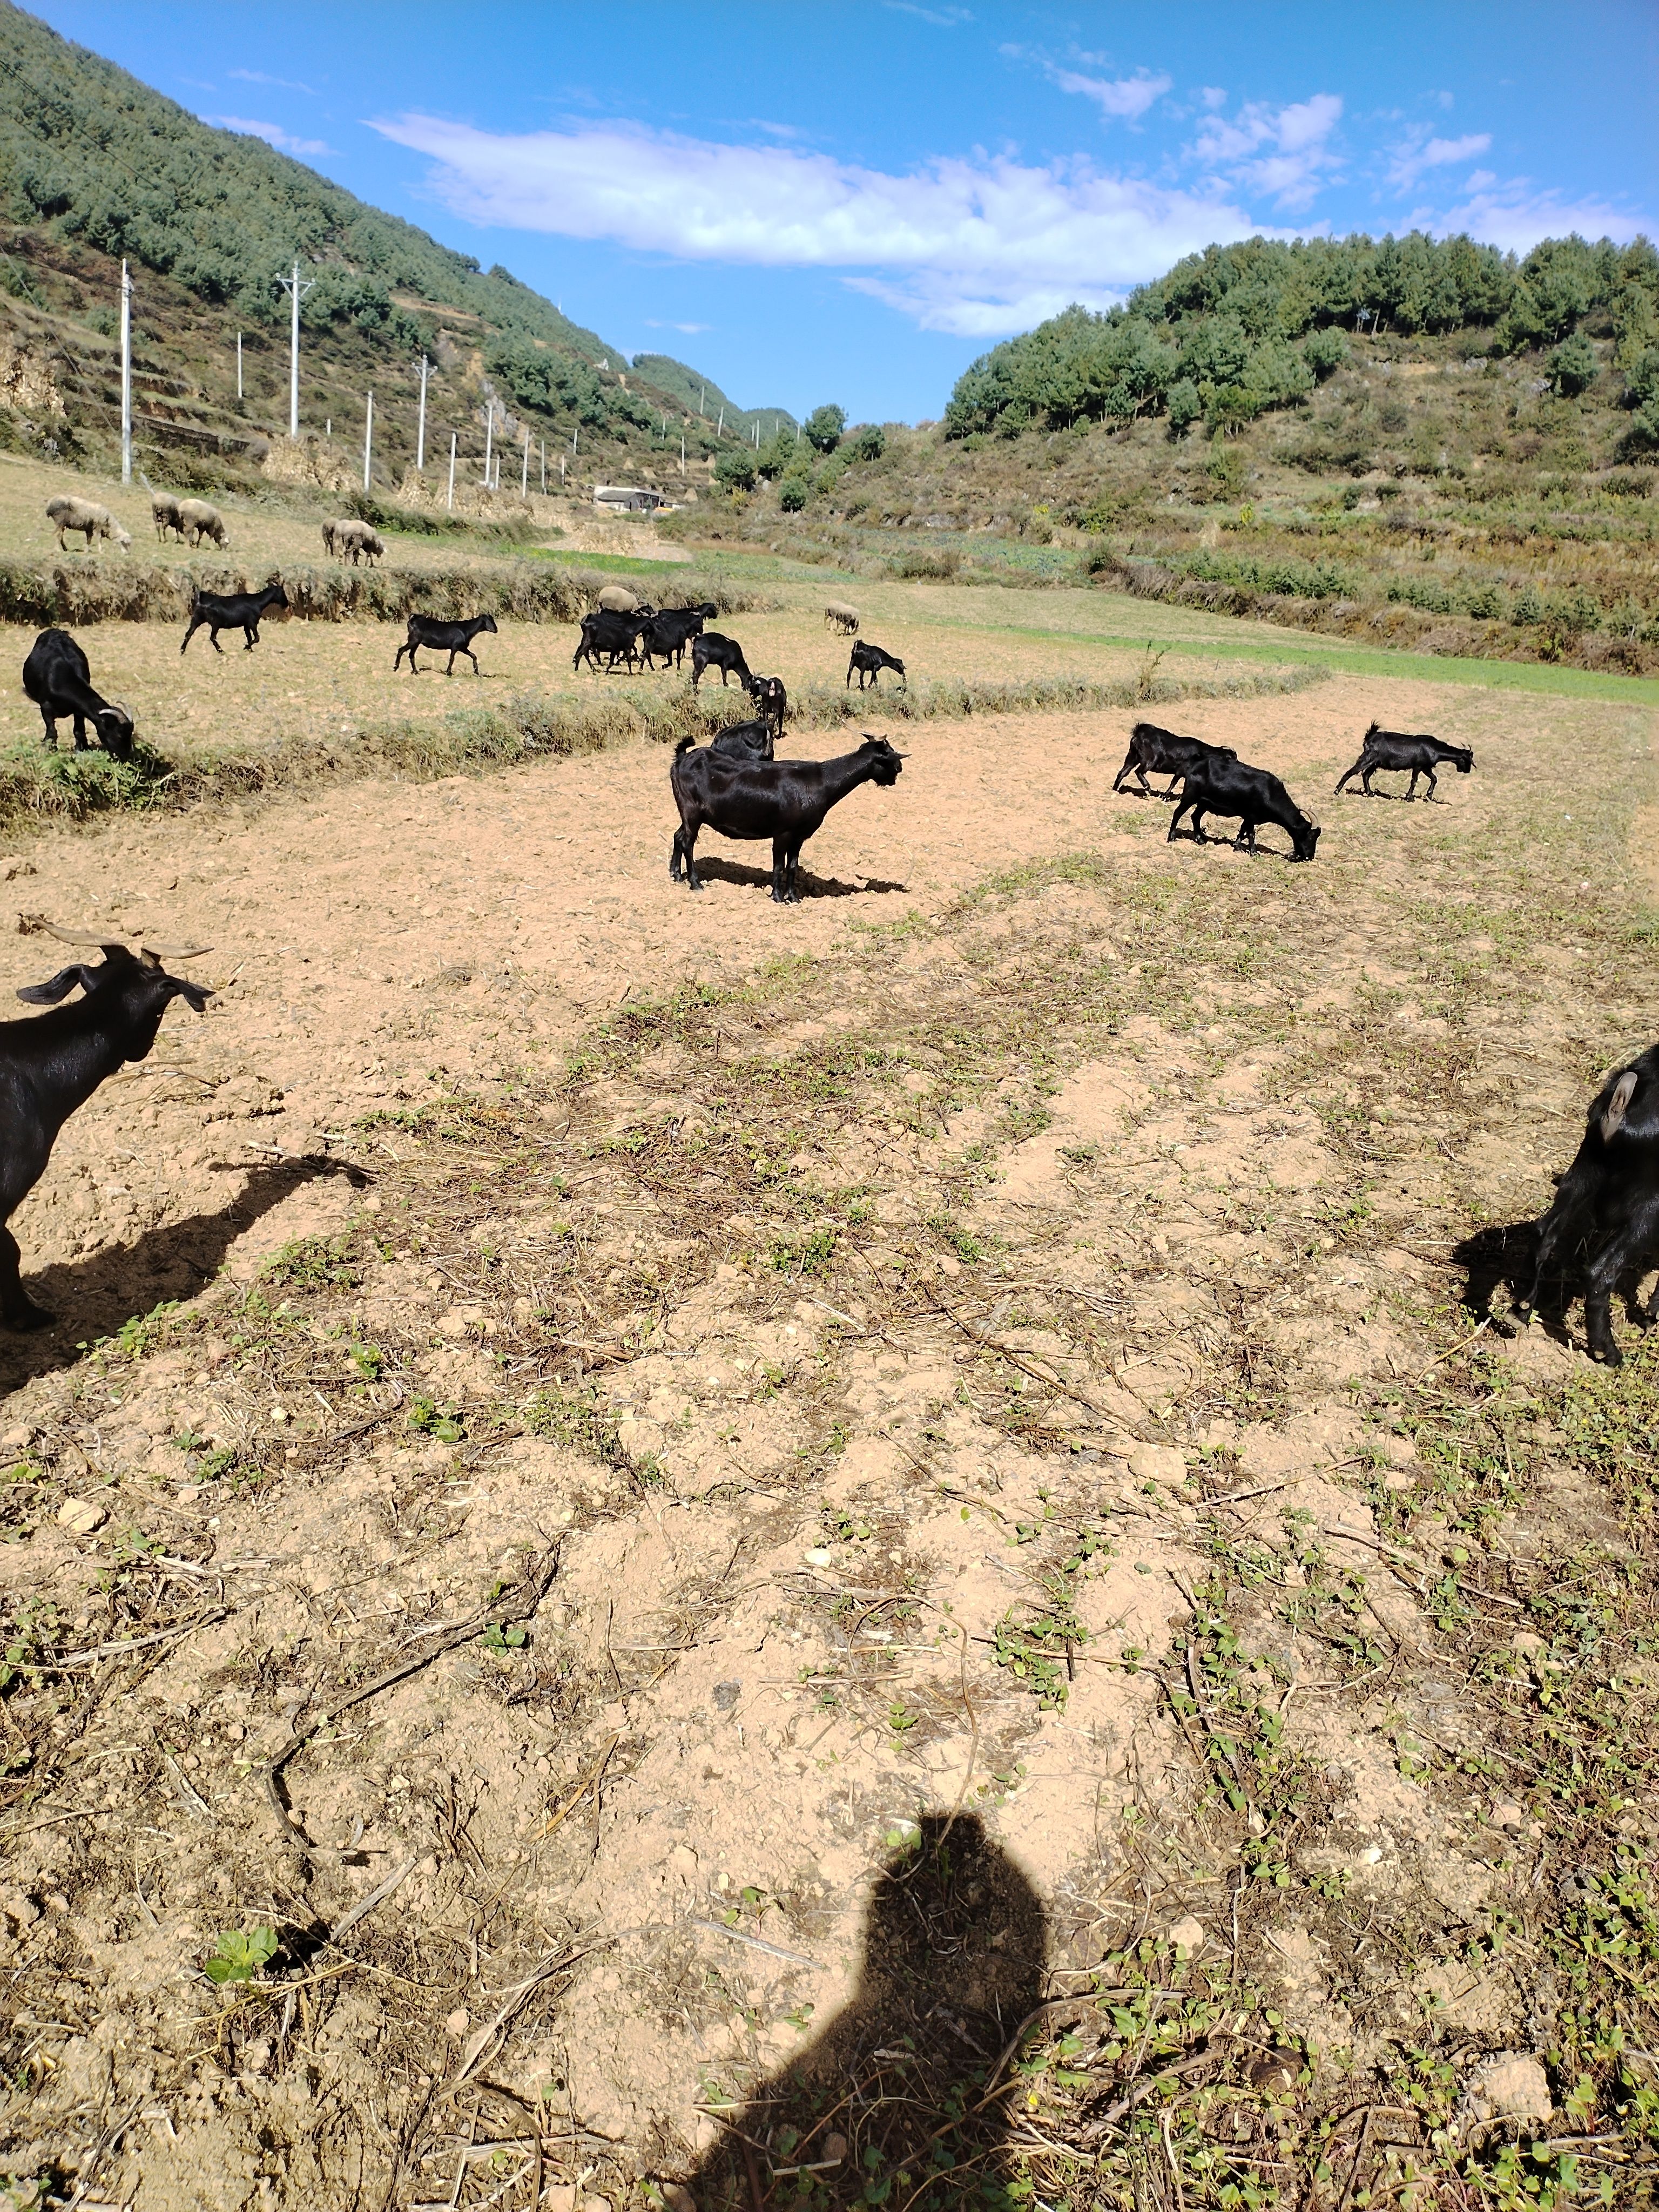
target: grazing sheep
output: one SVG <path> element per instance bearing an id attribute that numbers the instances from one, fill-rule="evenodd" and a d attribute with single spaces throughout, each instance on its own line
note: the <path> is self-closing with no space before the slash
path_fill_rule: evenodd
<path id="1" fill-rule="evenodd" d="M 1374 796 L 1370 779 L 1376 771 L 1410 772 L 1410 784 L 1404 798 L 1408 801 L 1415 799 L 1419 775 L 1427 776 L 1426 801 L 1435 799 L 1437 767 L 1449 764 L 1462 775 L 1471 772 L 1474 763 L 1473 749 L 1451 745 L 1429 735 L 1410 735 L 1384 731 L 1374 720 L 1364 737 L 1361 757 L 1340 780 L 1335 790 L 1339 795 L 1355 775 L 1360 776 L 1362 789 L 1366 796 Z"/>
<path id="2" fill-rule="evenodd" d="M 152 516 L 158 541 L 164 541 L 170 532 L 183 540 L 185 531 L 180 514 L 180 504 L 176 495 L 167 492 L 155 492 L 151 498 Z"/>
<path id="3" fill-rule="evenodd" d="M 1536 1272 L 1526 1310 L 1535 1310 L 1542 1281 L 1575 1264 L 1583 1267 L 1587 1347 L 1592 1358 L 1616 1367 L 1623 1360 L 1611 1328 L 1611 1297 L 1620 1279 L 1644 1267 L 1659 1250 L 1659 1046 L 1655 1046 L 1609 1077 L 1589 1108 L 1585 1133 L 1573 1163 L 1559 1182 L 1554 1200 L 1542 1218 Z M 1659 1287 L 1639 1313 L 1638 1324 L 1647 1328 L 1659 1320 Z"/>
<path id="4" fill-rule="evenodd" d="M 67 551 L 64 538 L 65 530 L 84 532 L 85 550 L 89 550 L 95 538 L 109 538 L 124 550 L 131 550 L 131 538 L 104 506 L 73 496 L 58 496 L 47 502 L 46 512 L 49 521 L 56 526 L 60 550 Z"/>
<path id="5" fill-rule="evenodd" d="M 848 604 L 832 601 L 827 604 L 824 610 L 825 626 L 845 636 L 858 632 L 860 618 L 859 611 Z"/>
<path id="6" fill-rule="evenodd" d="M 335 544 L 339 556 L 356 566 L 362 560 L 367 560 L 371 567 L 377 559 L 384 556 L 386 550 L 383 541 L 370 525 L 357 520 L 337 521 L 334 526 Z"/>
<path id="7" fill-rule="evenodd" d="M 183 531 L 188 533 L 191 546 L 199 546 L 204 537 L 222 549 L 227 544 L 226 524 L 219 511 L 208 501 L 188 498 L 179 504 L 179 514 Z"/>
<path id="8" fill-rule="evenodd" d="M 605 611 L 626 614 L 650 614 L 655 611 L 640 601 L 636 595 L 623 585 L 612 584 L 603 587 L 598 594 L 595 602 L 596 608 Z"/>
<path id="9" fill-rule="evenodd" d="M 799 851 L 834 806 L 866 781 L 889 787 L 898 779 L 903 757 L 884 738 L 867 734 L 857 752 L 825 760 L 763 760 L 712 747 L 696 748 L 690 737 L 681 740 L 671 767 L 671 784 L 682 821 L 671 853 L 671 879 L 679 881 L 683 866 L 690 889 L 702 889 L 693 850 L 701 828 L 707 826 L 723 836 L 742 841 L 772 840 L 773 859 L 772 898 L 778 902 L 799 902 L 796 878 Z"/>

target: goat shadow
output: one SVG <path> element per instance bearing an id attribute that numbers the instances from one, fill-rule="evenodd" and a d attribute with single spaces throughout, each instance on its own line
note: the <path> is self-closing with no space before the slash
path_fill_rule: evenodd
<path id="1" fill-rule="evenodd" d="M 218 1212 L 199 1213 L 145 1232 L 130 1243 L 106 1246 L 81 1260 L 24 1271 L 25 1290 L 57 1317 L 52 1328 L 17 1334 L 0 1328 L 0 1395 L 9 1394 L 38 1376 L 76 1364 L 83 1356 L 81 1345 L 118 1330 L 124 1322 L 165 1301 L 191 1297 L 216 1276 L 231 1245 L 253 1224 L 306 1182 L 342 1174 L 356 1187 L 368 1180 L 360 1168 L 319 1156 L 242 1168 L 238 1163 L 214 1163 L 213 1173 L 246 1175 L 243 1188 Z"/>
<path id="2" fill-rule="evenodd" d="M 836 878 L 822 878 L 798 866 L 795 884 L 803 902 L 809 897 L 837 897 L 907 893 L 907 884 L 871 878 L 861 883 L 848 884 Z M 697 854 L 697 872 L 702 878 L 769 890 L 772 884 L 772 869 L 756 867 L 714 855 Z"/>
<path id="3" fill-rule="evenodd" d="M 1030 1883 L 973 1815 L 928 1814 L 914 1844 L 891 1856 L 878 1879 L 867 1913 L 859 1983 L 849 2002 L 798 2057 L 757 2087 L 687 2180 L 700 2212 L 762 2212 L 768 2206 L 815 2212 L 877 2201 L 866 2193 L 888 2178 L 895 2212 L 915 2193 L 932 2212 L 951 2203 L 1000 2202 L 1006 2181 L 1009 2045 L 1040 2005 L 1048 1946 L 1046 1914 Z"/>
<path id="4" fill-rule="evenodd" d="M 1530 1218 L 1503 1225 L 1490 1224 L 1454 1246 L 1453 1256 L 1466 1274 L 1459 1301 L 1475 1322 L 1488 1325 L 1498 1337 L 1512 1338 L 1523 1332 L 1528 1316 L 1519 1311 L 1531 1297 L 1541 1237 L 1540 1219 Z M 1556 1341 L 1571 1346 L 1576 1340 L 1567 1321 L 1568 1310 L 1583 1291 L 1583 1254 L 1571 1254 L 1556 1271 L 1539 1283 L 1537 1305 L 1528 1311 Z M 1626 1271 L 1613 1288 L 1630 1322 L 1639 1329 L 1650 1326 L 1639 1304 L 1638 1291 L 1652 1264 L 1645 1258 Z M 1507 1294 L 1506 1306 L 1496 1309 L 1492 1302 L 1500 1291 Z"/>

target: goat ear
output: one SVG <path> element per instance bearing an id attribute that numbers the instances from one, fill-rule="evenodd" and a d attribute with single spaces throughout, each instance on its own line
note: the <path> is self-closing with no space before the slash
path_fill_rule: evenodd
<path id="1" fill-rule="evenodd" d="M 64 969 L 47 981 L 33 986 L 18 988 L 15 995 L 20 1000 L 30 1004 L 49 1006 L 58 1004 L 77 986 L 90 991 L 92 971 L 82 963 L 76 963 Z"/>
<path id="2" fill-rule="evenodd" d="M 173 978 L 175 994 L 183 998 L 197 1014 L 205 1013 L 207 1001 L 214 994 L 210 988 L 184 979 Z"/>
<path id="3" fill-rule="evenodd" d="M 1620 1075 L 1600 1121 L 1600 1127 L 1604 1141 L 1609 1141 L 1624 1123 L 1628 1108 L 1638 1085 L 1638 1078 L 1636 1069 L 1626 1069 Z"/>

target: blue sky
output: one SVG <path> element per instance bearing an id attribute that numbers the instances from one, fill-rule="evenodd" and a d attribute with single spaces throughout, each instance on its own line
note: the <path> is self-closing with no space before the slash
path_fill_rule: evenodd
<path id="1" fill-rule="evenodd" d="M 1659 7 L 1651 0 L 1582 0 L 1570 9 L 1531 0 L 1407 0 L 1058 8 L 873 0 L 808 7 L 629 0 L 626 7 L 284 3 L 278 9 L 142 0 L 46 0 L 43 17 L 209 119 L 259 134 L 357 193 L 539 289 L 620 349 L 670 351 L 706 370 L 742 405 L 843 404 L 855 420 L 936 416 L 961 368 L 990 343 L 1077 299 L 1102 307 L 1208 241 L 1270 232 L 1458 228 L 1513 250 L 1571 228 L 1622 239 L 1659 227 Z"/>

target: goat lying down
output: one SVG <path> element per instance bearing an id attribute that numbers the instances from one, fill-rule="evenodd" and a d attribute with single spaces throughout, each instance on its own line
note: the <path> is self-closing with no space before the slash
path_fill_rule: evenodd
<path id="1" fill-rule="evenodd" d="M 691 738 L 682 739 L 671 768 L 671 784 L 681 818 L 670 855 L 671 879 L 679 881 L 683 868 L 690 890 L 703 888 L 694 861 L 696 840 L 704 826 L 737 841 L 771 840 L 773 854 L 772 899 L 780 902 L 799 902 L 796 878 L 800 847 L 819 829 L 830 809 L 866 781 L 888 787 L 897 781 L 903 758 L 884 738 L 866 734 L 858 751 L 823 761 L 761 758 L 722 749 L 719 739 L 708 748 L 697 748 Z"/>
<path id="2" fill-rule="evenodd" d="M 1415 798 L 1419 774 L 1427 778 L 1426 800 L 1435 800 L 1437 768 L 1451 765 L 1459 775 L 1469 775 L 1474 765 L 1473 749 L 1451 745 L 1427 734 L 1413 735 L 1382 731 L 1375 720 L 1365 732 L 1360 757 L 1339 781 L 1334 791 L 1339 794 L 1357 775 L 1366 796 L 1377 796 L 1371 789 L 1371 775 L 1380 771 L 1410 772 L 1410 784 L 1404 796 L 1408 802 Z"/>
<path id="3" fill-rule="evenodd" d="M 6 1223 L 42 1175 L 64 1122 L 124 1063 L 143 1060 L 153 1048 L 162 1017 L 173 997 L 181 997 L 198 1013 L 205 1012 L 209 988 L 167 972 L 163 959 L 200 957 L 180 949 L 164 956 L 147 949 L 136 955 L 125 945 L 63 930 L 42 921 L 37 925 L 65 943 L 99 948 L 104 957 L 99 966 L 78 960 L 44 982 L 19 988 L 21 1000 L 55 1010 L 33 1019 L 0 1023 L 0 1319 L 13 1330 L 47 1327 L 54 1317 L 30 1300 L 21 1286 L 19 1248 Z M 73 1005 L 62 1005 L 77 988 L 85 994 Z"/>
<path id="4" fill-rule="evenodd" d="M 1553 1277 L 1565 1280 L 1570 1270 L 1583 1285 L 1586 1337 L 1590 1357 L 1614 1366 L 1622 1358 L 1611 1330 L 1611 1298 L 1620 1283 L 1659 1257 L 1659 1044 L 1607 1078 L 1589 1108 L 1584 1135 L 1572 1164 L 1560 1181 L 1554 1200 L 1542 1218 L 1535 1276 L 1525 1310 L 1536 1311 L 1540 1285 Z M 1659 1285 L 1637 1316 L 1638 1325 L 1647 1328 L 1659 1320 Z"/>

